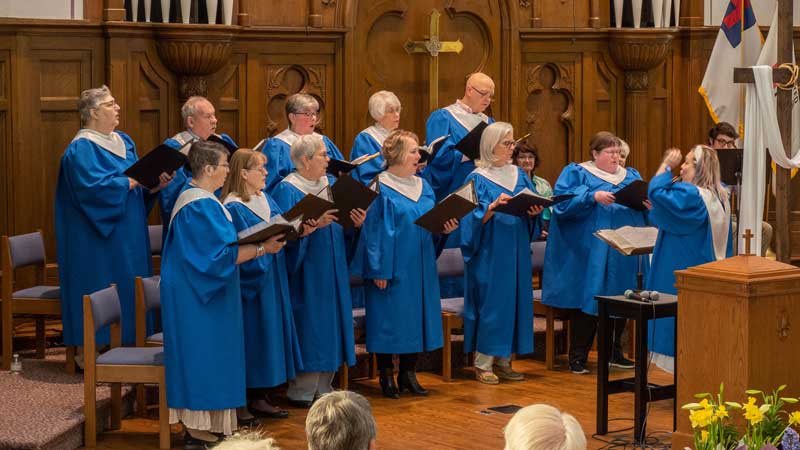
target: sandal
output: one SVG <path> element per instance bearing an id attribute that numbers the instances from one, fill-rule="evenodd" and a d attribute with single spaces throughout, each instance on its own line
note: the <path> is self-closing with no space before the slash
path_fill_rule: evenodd
<path id="1" fill-rule="evenodd" d="M 490 370 L 484 370 L 476 368 L 475 370 L 476 374 L 476 379 L 480 382 L 486 384 L 492 385 L 496 385 L 500 383 L 499 378 Z"/>
<path id="2" fill-rule="evenodd" d="M 497 377 L 502 380 L 511 381 L 523 381 L 525 378 L 523 374 L 515 371 L 509 366 L 502 366 L 494 365 L 493 370 Z"/>

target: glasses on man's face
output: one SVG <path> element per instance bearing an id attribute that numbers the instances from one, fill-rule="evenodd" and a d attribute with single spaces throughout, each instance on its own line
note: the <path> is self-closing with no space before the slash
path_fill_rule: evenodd
<path id="1" fill-rule="evenodd" d="M 478 89 L 473 86 L 470 86 L 472 90 L 476 92 L 481 98 L 487 98 L 487 97 L 491 100 L 495 99 L 494 98 L 494 93 L 489 91 L 482 91 Z"/>
<path id="2" fill-rule="evenodd" d="M 310 118 L 318 118 L 319 116 L 319 112 L 316 112 L 306 111 L 304 112 L 299 112 L 295 114 L 305 116 L 307 117 Z"/>
<path id="3" fill-rule="evenodd" d="M 736 140 L 734 139 L 727 139 L 718 137 L 714 139 L 714 140 L 718 147 L 725 148 L 734 148 L 736 144 Z"/>
<path id="4" fill-rule="evenodd" d="M 218 167 L 222 167 L 228 170 L 230 169 L 230 167 L 229 163 L 225 162 L 225 163 L 216 164 L 212 164 L 211 166 Z"/>

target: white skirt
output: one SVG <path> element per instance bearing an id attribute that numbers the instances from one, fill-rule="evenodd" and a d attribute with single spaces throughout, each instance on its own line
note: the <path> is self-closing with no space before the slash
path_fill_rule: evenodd
<path id="1" fill-rule="evenodd" d="M 225 435 L 231 435 L 238 427 L 237 420 L 236 409 L 213 410 L 200 410 L 178 409 L 169 408 L 169 420 L 170 424 L 175 424 L 181 422 L 188 428 L 198 430 L 209 431 L 215 433 L 222 433 Z"/>
<path id="2" fill-rule="evenodd" d="M 651 362 L 657 365 L 656 366 L 669 373 L 674 375 L 675 369 L 675 357 L 652 352 L 650 354 Z"/>

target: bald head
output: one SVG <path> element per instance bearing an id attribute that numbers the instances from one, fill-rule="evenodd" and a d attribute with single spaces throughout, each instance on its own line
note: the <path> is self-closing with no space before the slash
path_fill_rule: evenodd
<path id="1" fill-rule="evenodd" d="M 471 74 L 466 83 L 464 98 L 461 100 L 476 113 L 485 111 L 492 101 L 495 93 L 495 85 L 492 79 L 488 75 L 478 72 Z"/>

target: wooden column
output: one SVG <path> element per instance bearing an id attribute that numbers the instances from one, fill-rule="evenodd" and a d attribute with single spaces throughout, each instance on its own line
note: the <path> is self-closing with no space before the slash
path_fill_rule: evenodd
<path id="1" fill-rule="evenodd" d="M 588 27 L 597 29 L 601 27 L 600 12 L 600 0 L 590 0 L 590 14 Z"/>
<path id="2" fill-rule="evenodd" d="M 108 22 L 109 21 L 125 21 L 126 17 L 126 12 L 124 4 L 124 0 L 105 0 L 103 12 L 103 20 Z"/>
<path id="3" fill-rule="evenodd" d="M 322 26 L 322 16 L 320 12 L 320 6 L 317 0 L 308 0 L 308 9 L 309 13 L 308 18 L 308 27 L 319 28 Z"/>
<path id="4" fill-rule="evenodd" d="M 704 24 L 704 6 L 702 1 L 694 0 L 676 0 L 683 3 L 680 10 L 681 17 L 675 22 L 684 27 L 702 27 Z"/>
<path id="5" fill-rule="evenodd" d="M 250 19 L 250 0 L 239 0 L 239 6 L 237 20 L 237 24 L 241 26 L 251 26 Z"/>
<path id="6" fill-rule="evenodd" d="M 532 7 L 531 5 L 532 10 L 531 25 L 534 28 L 541 28 L 543 24 L 542 19 L 542 3 L 546 0 L 532 0 Z"/>

